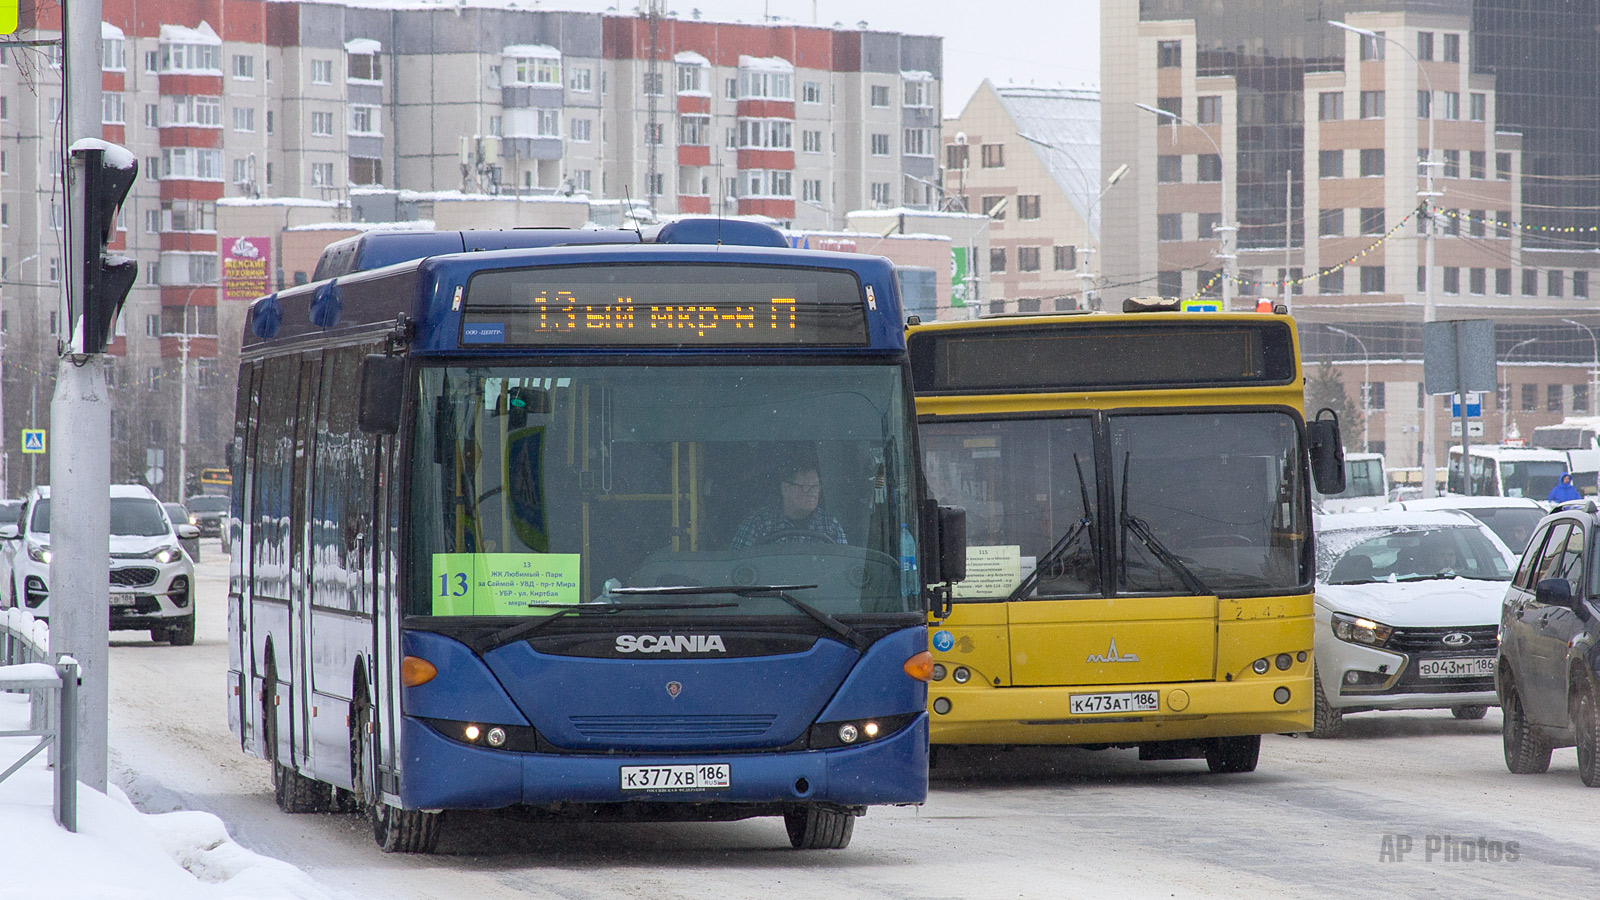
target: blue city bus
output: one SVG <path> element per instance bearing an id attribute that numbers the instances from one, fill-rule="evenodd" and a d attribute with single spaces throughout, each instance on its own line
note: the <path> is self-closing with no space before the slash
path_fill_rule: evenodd
<path id="1" fill-rule="evenodd" d="M 894 267 L 879 257 L 788 249 L 772 228 L 706 219 L 646 232 L 523 231 L 497 248 L 462 253 L 460 236 L 411 246 L 447 251 L 415 260 L 376 234 L 365 247 L 340 246 L 337 276 L 256 299 L 247 316 L 231 449 L 230 722 L 244 752 L 271 762 L 275 799 L 284 812 L 365 811 L 384 851 L 431 852 L 448 810 L 511 809 L 536 817 L 705 821 L 781 815 L 795 848 L 844 848 L 867 805 L 921 803 L 927 790 L 927 608 L 964 570 L 962 513 L 935 505 L 921 475 Z"/>

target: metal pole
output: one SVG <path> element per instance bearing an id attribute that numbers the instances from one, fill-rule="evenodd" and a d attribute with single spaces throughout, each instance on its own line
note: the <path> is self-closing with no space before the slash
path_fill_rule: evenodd
<path id="1" fill-rule="evenodd" d="M 186 303 L 183 312 L 182 333 L 180 337 L 180 380 L 181 384 L 180 401 L 180 418 L 178 483 L 177 494 L 172 498 L 177 502 L 181 503 L 185 501 L 187 492 L 187 454 L 188 386 L 189 337 L 189 314 L 190 306 Z"/>
<path id="2" fill-rule="evenodd" d="M 1219 251 L 1216 255 L 1222 265 L 1222 308 L 1229 311 L 1232 307 L 1234 268 L 1236 253 L 1231 246 L 1230 239 L 1238 229 L 1229 218 L 1227 180 L 1224 173 L 1219 172 L 1219 185 L 1221 189 L 1220 208 L 1221 223 L 1215 230 L 1219 243 Z M 1220 166 L 1223 156 L 1220 147 L 1204 128 L 1170 111 L 1136 102 L 1135 107 L 1170 120 L 1175 124 L 1187 124 L 1199 131 L 1216 151 Z"/>
<path id="3" fill-rule="evenodd" d="M 104 792 L 107 783 L 109 550 L 109 406 L 100 355 L 82 353 L 84 333 L 81 316 L 84 298 L 83 221 L 85 187 L 81 160 L 67 163 L 67 303 L 63 303 L 61 355 L 49 419 L 54 435 L 49 460 L 53 530 L 50 575 L 52 652 L 70 654 L 81 665 L 82 689 L 78 711 L 78 772 L 85 784 Z M 100 47 L 101 0 L 78 0 L 62 5 L 66 91 L 66 151 L 78 140 L 101 137 L 101 96 Z"/>
<path id="4" fill-rule="evenodd" d="M 78 699 L 80 672 L 77 662 L 71 657 L 61 656 L 55 666 L 60 683 L 58 724 L 58 765 L 56 781 L 57 820 L 70 834 L 77 831 L 78 737 Z"/>
<path id="5" fill-rule="evenodd" d="M 1596 381 L 1600 376 L 1600 341 L 1596 341 L 1596 336 L 1593 330 L 1587 326 L 1573 319 L 1561 319 L 1562 322 L 1581 328 L 1587 333 L 1591 340 L 1594 354 L 1592 367 L 1589 373 L 1590 377 L 1590 387 L 1587 408 L 1592 415 L 1596 410 Z"/>

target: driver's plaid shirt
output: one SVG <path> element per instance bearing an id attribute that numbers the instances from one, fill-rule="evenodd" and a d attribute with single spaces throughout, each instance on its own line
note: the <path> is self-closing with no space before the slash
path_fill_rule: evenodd
<path id="1" fill-rule="evenodd" d="M 746 518 L 739 528 L 730 545 L 733 550 L 745 549 L 762 542 L 762 538 L 784 531 L 808 531 L 835 544 L 847 544 L 848 540 L 842 526 L 836 518 L 819 510 L 815 510 L 805 518 L 800 520 L 791 519 L 784 515 L 781 507 L 771 507 L 757 512 Z M 783 543 L 807 540 L 804 536 L 792 535 L 778 539 L 773 543 Z"/>

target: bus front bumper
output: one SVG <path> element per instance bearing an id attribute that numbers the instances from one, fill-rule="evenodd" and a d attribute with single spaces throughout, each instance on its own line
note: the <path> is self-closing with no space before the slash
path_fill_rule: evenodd
<path id="1" fill-rule="evenodd" d="M 1096 745 L 1134 745 L 1146 742 L 1309 731 L 1312 727 L 1313 683 L 1309 664 L 1298 667 L 1306 671 L 1227 682 L 1195 682 L 1152 684 L 1032 687 L 993 687 L 980 684 L 961 686 L 946 682 L 930 685 L 931 741 L 936 744 Z M 1073 695 L 1119 695 L 1153 692 L 1159 695 L 1157 710 L 1072 715 Z M 1288 691 L 1286 702 L 1278 702 L 1275 695 L 1280 687 Z M 948 711 L 940 714 L 941 699 L 948 703 Z"/>
<path id="2" fill-rule="evenodd" d="M 924 713 L 899 732 L 868 744 L 828 750 L 665 754 L 623 753 L 600 755 L 502 752 L 468 745 L 450 739 L 410 716 L 401 720 L 404 754 L 400 795 L 406 809 L 492 809 L 520 805 L 547 807 L 562 804 L 740 804 L 762 806 L 797 803 L 826 803 L 844 807 L 922 803 L 927 797 L 928 718 Z M 625 790 L 622 786 L 623 767 L 697 766 L 723 763 L 729 767 L 728 787 L 709 790 Z"/>

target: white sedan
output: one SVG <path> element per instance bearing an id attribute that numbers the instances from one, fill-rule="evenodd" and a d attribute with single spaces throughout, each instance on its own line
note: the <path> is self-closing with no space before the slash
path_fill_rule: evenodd
<path id="1" fill-rule="evenodd" d="M 1334 737 L 1342 730 L 1344 714 L 1368 710 L 1450 708 L 1458 719 L 1479 719 L 1497 702 L 1494 680 L 1497 627 L 1501 606 L 1516 563 L 1515 556 L 1485 525 L 1465 513 L 1392 511 L 1320 516 L 1317 520 L 1317 578 L 1315 604 L 1315 737 Z"/>

